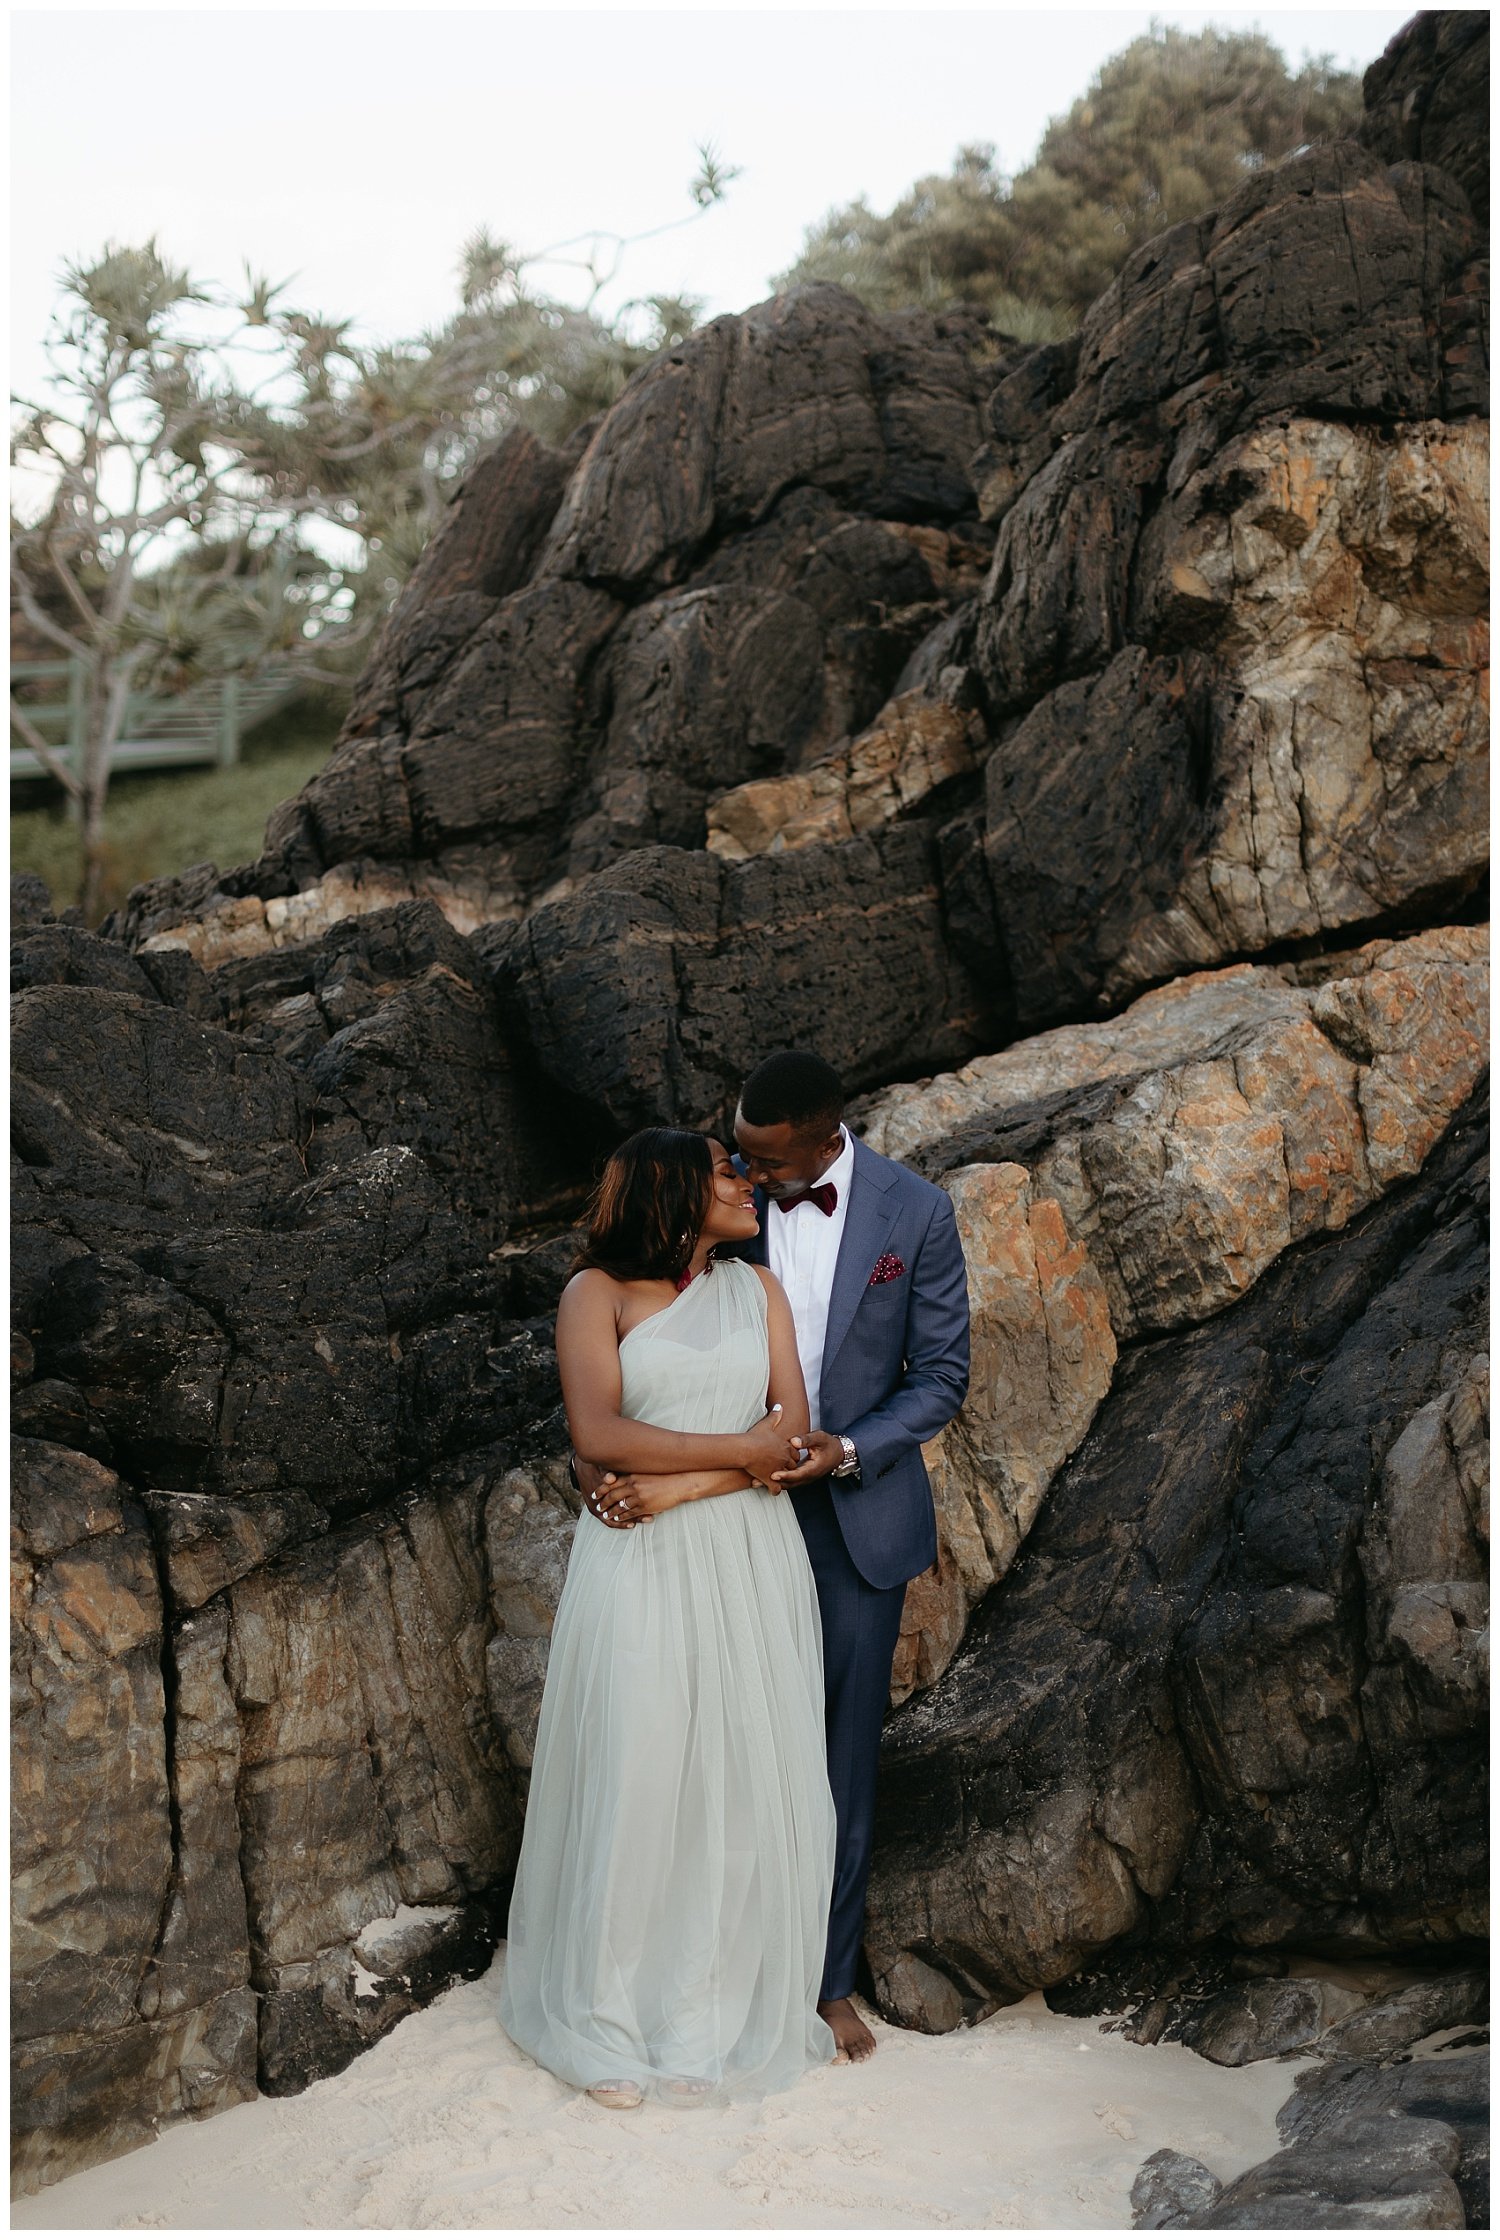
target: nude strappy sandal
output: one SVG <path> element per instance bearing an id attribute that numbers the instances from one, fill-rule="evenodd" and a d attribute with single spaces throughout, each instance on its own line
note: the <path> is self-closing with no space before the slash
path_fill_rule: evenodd
<path id="1" fill-rule="evenodd" d="M 626 2080 L 613 2080 L 588 2088 L 588 2097 L 600 2105 L 612 2109 L 629 2110 L 637 2108 L 643 2103 L 643 2093 L 639 2084 Z"/>

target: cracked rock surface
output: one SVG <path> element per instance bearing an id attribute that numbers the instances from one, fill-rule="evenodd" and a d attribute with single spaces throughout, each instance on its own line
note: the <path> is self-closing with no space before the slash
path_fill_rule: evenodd
<path id="1" fill-rule="evenodd" d="M 942 1678 L 899 1709 L 887 1728 L 867 1946 L 878 1990 L 897 2019 L 932 2028 L 937 1977 L 954 2009 L 970 2013 L 1067 1978 L 1118 1939 L 1188 1948 L 1220 1941 L 1346 1951 L 1443 1945 L 1483 1932 L 1483 1811 L 1462 1729 L 1470 1668 L 1454 1639 L 1485 1552 L 1468 1493 L 1482 1429 L 1474 1408 L 1484 1369 L 1485 1092 L 1477 1087 L 1419 1173 L 1336 1230 L 1291 1245 L 1245 1297 L 1189 1331 L 1139 1341 L 1123 1355 L 1085 1436 L 1053 1480 L 1017 1559 L 981 1604 Z M 1385 1488 L 1429 1442 L 1434 1416 L 1466 1426 L 1468 1453 L 1434 1475 L 1436 1540 L 1407 1556 L 1412 1577 L 1369 1596 L 1363 1539 Z M 1390 1612 L 1422 1587 L 1448 1618 L 1413 1647 Z"/>
<path id="2" fill-rule="evenodd" d="M 160 2121 L 328 2074 L 445 1983 L 488 1962 L 518 1841 L 527 1752 L 570 1515 L 552 1474 L 516 1474 L 521 1456 L 551 1454 L 561 1437 L 549 1319 L 529 1315 L 506 1234 L 557 1170 L 553 1115 L 529 1123 L 478 959 L 428 902 L 345 921 L 313 944 L 224 962 L 211 977 L 182 956 L 164 969 L 77 929 L 44 923 L 19 938 L 14 1023 L 14 1506 L 16 2172 L 23 2188 L 145 2140 Z M 373 1969 L 354 1949 L 369 1922 L 426 1907 L 430 1933 L 399 1967 Z"/>
<path id="3" fill-rule="evenodd" d="M 1438 2049 L 1400 2069 L 1338 2062 L 1298 2073 L 1297 2088 L 1276 2117 L 1286 2146 L 1223 2186 L 1201 2163 L 1167 2149 L 1150 2156 L 1138 2174 L 1131 2195 L 1135 2229 L 1483 2229 L 1488 2223 L 1488 2076 L 1485 2056 Z"/>
<path id="4" fill-rule="evenodd" d="M 550 1327 L 591 1175 L 621 1133 L 650 1121 L 726 1130 L 743 1073 L 774 1046 L 820 1048 L 856 1094 L 855 1125 L 951 1192 L 969 1254 L 976 1373 L 967 1409 L 931 1449 L 941 1561 L 909 1590 L 888 1729 L 867 1955 L 888 2016 L 941 2031 L 1040 1984 L 1062 2003 L 1111 1971 L 1144 2001 L 1133 2036 L 1189 2035 L 1176 1995 L 1189 1978 L 1219 2001 L 1204 2053 L 1311 2044 L 1347 2097 L 1301 2125 L 1260 2193 L 1206 2195 L 1194 2169 L 1156 2172 L 1152 2216 L 1237 2223 L 1456 2221 L 1478 2201 L 1474 2065 L 1404 2056 L 1461 2015 L 1481 1917 L 1487 1373 L 1483 1325 L 1486 18 L 1419 15 L 1369 73 L 1360 135 L 1297 155 L 1134 254 L 1068 342 L 1026 348 L 966 311 L 873 313 L 826 284 L 715 321 L 635 376 L 609 410 L 558 448 L 515 431 L 475 465 L 387 623 L 328 764 L 273 816 L 256 862 L 150 882 L 95 934 L 23 880 L 12 898 L 16 2164 L 26 2188 L 259 2089 L 286 2093 L 341 2066 L 442 1985 L 481 1969 L 502 1928 L 574 1509 Z M 1420 1979 L 1342 2010 L 1288 1964 L 1300 1952 L 1395 1956 Z M 1366 2132 L 1396 2091 L 1408 2135 L 1394 2175 Z"/>
<path id="5" fill-rule="evenodd" d="M 969 1272 L 974 1357 L 967 1406 L 927 1450 L 939 1520 L 939 1566 L 912 1586 L 904 1619 L 897 1692 L 935 1680 L 960 1640 L 971 1608 L 1010 1566 L 1058 1469 L 1079 1444 L 1109 1386 L 1120 1346 L 1148 1334 L 1202 1322 L 1241 1296 L 1298 1240 L 1343 1228 L 1358 1209 L 1417 1169 L 1483 1069 L 1488 945 L 1482 929 L 1454 928 L 1367 947 L 1339 960 L 1336 977 L 1300 987 L 1281 969 L 1244 966 L 1192 976 L 1142 998 L 1100 1029 L 1057 1028 L 946 1076 L 878 1095 L 864 1107 L 865 1140 L 940 1180 L 954 1201 Z M 1440 1589 L 1401 1585 L 1402 1622 L 1444 1656 L 1455 1626 Z M 1415 1426 L 1406 1449 L 1413 1473 L 1434 1466 Z M 1482 1631 L 1479 1586 L 1456 1591 Z M 1417 1496 L 1410 1512 L 1430 1528 L 1431 1506 Z"/>

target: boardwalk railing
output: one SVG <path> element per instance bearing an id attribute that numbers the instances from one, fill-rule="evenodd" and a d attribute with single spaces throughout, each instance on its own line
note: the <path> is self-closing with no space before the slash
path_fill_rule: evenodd
<path id="1" fill-rule="evenodd" d="M 228 677 L 206 681 L 174 696 L 130 695 L 121 734 L 111 756 L 111 771 L 205 764 L 229 767 L 238 761 L 242 734 L 296 696 L 300 686 L 293 668 L 286 662 L 266 662 L 251 678 Z M 11 677 L 19 705 L 44 739 L 75 772 L 82 769 L 88 670 L 82 658 L 12 664 Z M 10 764 L 11 780 L 49 775 L 34 750 L 12 738 Z M 55 685 L 52 696 L 31 698 L 27 687 Z"/>

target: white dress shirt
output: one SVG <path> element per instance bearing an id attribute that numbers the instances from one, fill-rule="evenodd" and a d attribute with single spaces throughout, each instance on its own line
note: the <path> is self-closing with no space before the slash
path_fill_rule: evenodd
<path id="1" fill-rule="evenodd" d="M 810 1428 L 820 1430 L 820 1381 L 830 1297 L 854 1172 L 854 1141 L 841 1124 L 843 1148 L 831 1167 L 819 1178 L 819 1186 L 832 1184 L 838 1196 L 831 1215 L 809 1201 L 784 1212 L 772 1199 L 766 1203 L 767 1264 L 786 1292 L 791 1306 L 810 1411 Z"/>

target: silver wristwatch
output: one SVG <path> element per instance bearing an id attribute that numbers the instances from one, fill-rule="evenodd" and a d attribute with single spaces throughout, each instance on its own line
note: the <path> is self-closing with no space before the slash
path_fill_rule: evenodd
<path id="1" fill-rule="evenodd" d="M 854 1442 L 848 1435 L 839 1435 L 844 1459 L 830 1474 L 835 1478 L 842 1479 L 851 1477 L 858 1473 L 860 1468 L 858 1453 Z"/>

